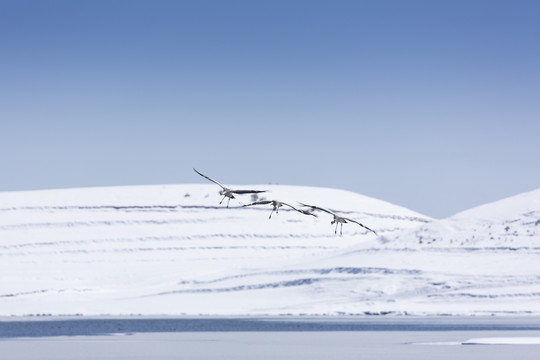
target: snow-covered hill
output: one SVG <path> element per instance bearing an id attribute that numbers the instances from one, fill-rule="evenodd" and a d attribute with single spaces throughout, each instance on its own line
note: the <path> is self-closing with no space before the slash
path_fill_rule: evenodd
<path id="1" fill-rule="evenodd" d="M 117 315 L 240 314 L 313 314 L 527 314 L 540 312 L 540 248 L 537 244 L 540 214 L 540 191 L 520 195 L 458 214 L 452 218 L 436 221 L 404 208 L 354 193 L 332 189 L 270 185 L 246 187 L 270 190 L 257 196 L 246 195 L 231 201 L 230 209 L 221 204 L 217 185 L 205 184 L 98 188 L 0 193 L 0 315 L 51 314 Z M 358 220 L 376 231 L 379 237 L 354 224 L 344 224 L 343 236 L 335 235 L 330 215 L 322 213 L 316 218 L 283 208 L 269 220 L 271 206 L 239 207 L 256 199 L 278 199 L 294 204 L 298 201 L 326 207 Z"/>
<path id="2" fill-rule="evenodd" d="M 515 250 L 540 250 L 540 189 L 518 195 L 474 208 L 457 214 L 449 218 L 434 222 L 409 231 L 405 231 L 394 238 L 392 244 L 396 246 L 438 246 L 497 248 L 511 248 Z"/>
<path id="3" fill-rule="evenodd" d="M 330 215 L 323 213 L 317 218 L 283 208 L 269 220 L 270 206 L 239 208 L 257 197 L 248 195 L 232 200 L 230 209 L 220 204 L 219 188 L 213 184 L 201 185 L 147 186 L 75 189 L 0 193 L 0 315 L 49 313 L 56 314 L 122 314 L 275 313 L 289 310 L 276 307 L 275 302 L 281 302 L 282 288 L 301 288 L 315 281 L 316 272 L 327 273 L 333 269 L 296 269 L 294 264 L 308 261 L 375 238 L 373 234 L 355 224 L 345 224 L 342 236 L 335 236 Z M 345 191 L 319 188 L 267 185 L 254 187 L 269 190 L 256 198 L 279 199 L 294 204 L 298 201 L 313 203 L 339 211 L 366 224 L 381 234 L 390 234 L 431 221 L 427 217 L 389 203 Z M 292 263 L 294 270 L 280 270 Z"/>
<path id="4" fill-rule="evenodd" d="M 397 252 L 416 262 L 415 268 L 425 276 L 424 287 L 419 284 L 415 291 L 421 295 L 416 305 L 425 304 L 424 310 L 431 312 L 490 314 L 527 314 L 540 312 L 540 189 L 477 207 L 457 214 L 449 218 L 429 223 L 388 236 L 382 236 L 378 240 L 385 253 Z"/>

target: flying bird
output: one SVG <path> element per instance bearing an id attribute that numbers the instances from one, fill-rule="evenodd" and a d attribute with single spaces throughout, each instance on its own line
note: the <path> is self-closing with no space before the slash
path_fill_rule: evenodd
<path id="1" fill-rule="evenodd" d="M 337 231 L 338 225 L 341 225 L 340 230 L 340 235 L 342 235 L 342 230 L 343 224 L 350 222 L 355 223 L 368 230 L 378 236 L 378 234 L 373 230 L 359 222 L 353 219 L 341 216 L 332 211 L 331 210 L 316 206 L 300 203 L 302 206 L 307 207 L 313 210 L 317 210 L 325 212 L 332 215 L 333 217 L 333 221 L 332 219 L 331 224 L 336 224 L 335 233 L 337 235 Z"/>
<path id="2" fill-rule="evenodd" d="M 227 209 L 228 207 L 231 199 L 235 199 L 234 194 L 254 194 L 264 192 L 266 192 L 266 190 L 243 190 L 231 189 L 227 187 L 226 187 L 217 181 L 201 173 L 194 168 L 193 169 L 194 171 L 201 176 L 214 183 L 220 186 L 222 189 L 219 194 L 223 196 L 223 197 L 219 204 L 223 204 L 222 203 L 225 198 L 228 198 L 227 205 Z"/>
<path id="3" fill-rule="evenodd" d="M 317 215 L 305 210 L 299 209 L 294 206 L 284 202 L 277 200 L 260 200 L 262 201 L 257 201 L 252 203 L 243 205 L 242 207 L 244 207 L 256 205 L 261 205 L 272 204 L 273 208 L 270 214 L 269 218 L 270 220 L 274 211 L 278 213 L 280 207 L 284 205 L 289 207 L 296 211 L 301 213 L 305 215 L 309 215 L 317 217 Z"/>

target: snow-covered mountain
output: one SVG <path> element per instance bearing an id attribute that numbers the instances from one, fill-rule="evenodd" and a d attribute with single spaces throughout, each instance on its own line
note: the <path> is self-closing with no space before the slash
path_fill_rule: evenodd
<path id="1" fill-rule="evenodd" d="M 269 185 L 245 187 L 267 189 L 267 193 L 240 196 L 231 201 L 230 208 L 220 205 L 217 185 L 198 185 L 137 186 L 0 193 L 0 315 L 51 314 L 117 315 L 200 314 L 238 315 L 287 314 L 519 314 L 540 313 L 540 247 L 536 246 L 540 209 L 540 191 L 532 192 L 464 212 L 448 219 L 437 221 L 407 209 L 354 193 L 333 189 Z M 321 212 L 317 218 L 283 208 L 269 220 L 271 206 L 239 207 L 254 200 L 264 198 L 286 201 L 294 205 L 298 201 L 328 208 L 357 220 L 378 232 L 378 237 L 352 222 L 343 226 L 343 236 L 335 235 L 330 215 Z"/>
<path id="2" fill-rule="evenodd" d="M 424 304 L 423 310 L 428 312 L 476 314 L 527 314 L 540 312 L 540 190 L 536 190 L 477 207 L 457 214 L 449 218 L 433 222 L 389 236 L 382 236 L 378 240 L 386 253 L 393 251 L 404 254 L 418 264 L 414 267 L 426 277 L 423 288 L 420 283 L 415 291 L 421 295 L 417 300 L 417 305 Z"/>
<path id="3" fill-rule="evenodd" d="M 435 222 L 401 233 L 393 238 L 392 244 L 396 246 L 438 246 L 498 248 L 511 248 L 515 250 L 540 250 L 540 189 L 518 195 L 474 208 L 457 214 L 449 218 Z"/>
<path id="4" fill-rule="evenodd" d="M 284 266 L 314 259 L 374 238 L 373 234 L 355 224 L 345 224 L 342 236 L 335 236 L 330 215 L 323 213 L 317 218 L 283 208 L 269 220 L 271 206 L 239 207 L 257 198 L 278 199 L 296 205 L 296 201 L 316 204 L 340 211 L 383 234 L 390 234 L 431 221 L 431 219 L 401 207 L 349 192 L 330 189 L 268 185 L 252 187 L 270 190 L 257 196 L 243 195 L 231 201 L 230 209 L 220 204 L 219 188 L 212 184 L 199 185 L 146 186 L 76 189 L 0 193 L 0 315 L 49 313 L 58 314 L 149 314 L 282 312 L 264 298 L 280 298 L 280 288 L 295 287 L 314 281 L 311 273 L 300 269 L 300 278 L 289 270 L 279 270 Z M 252 289 L 263 295 L 259 301 L 253 295 Z"/>

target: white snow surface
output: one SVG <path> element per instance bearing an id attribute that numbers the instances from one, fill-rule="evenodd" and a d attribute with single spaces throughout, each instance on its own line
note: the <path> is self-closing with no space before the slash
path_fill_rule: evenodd
<path id="1" fill-rule="evenodd" d="M 540 189 L 521 194 L 492 203 L 480 206 L 457 214 L 449 218 L 404 232 L 394 239 L 393 243 L 397 246 L 412 246 L 416 243 L 423 246 L 431 246 L 473 247 L 477 246 L 502 248 L 506 247 L 520 249 L 529 248 L 533 249 L 540 247 Z"/>
<path id="2" fill-rule="evenodd" d="M 0 193 L 0 315 L 228 315 L 306 315 L 385 314 L 437 315 L 540 314 L 540 234 L 540 190 L 470 210 L 444 220 L 436 220 L 390 203 L 346 191 L 323 188 L 270 185 L 247 185 L 242 187 L 269 190 L 257 196 L 243 195 L 231 200 L 229 209 L 220 204 L 219 187 L 213 184 L 188 184 L 74 189 Z M 330 215 L 321 212 L 317 218 L 283 208 L 269 220 L 271 206 L 239 207 L 256 199 L 278 199 L 296 205 L 298 201 L 328 208 L 357 220 L 378 232 L 379 237 L 353 223 L 343 225 L 343 237 L 335 234 Z"/>
<path id="3" fill-rule="evenodd" d="M 491 338 L 475 338 L 467 340 L 462 343 L 464 345 L 540 345 L 540 337 L 493 337 Z"/>

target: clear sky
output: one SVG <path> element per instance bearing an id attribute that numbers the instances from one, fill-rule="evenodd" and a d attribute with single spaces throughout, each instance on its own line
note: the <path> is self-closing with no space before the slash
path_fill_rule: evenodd
<path id="1" fill-rule="evenodd" d="M 454 0 L 295 1 L 291 0 L 96 1 L 0 0 L 0 191 L 115 185 L 194 183 L 207 182 L 192 171 L 192 166 L 226 184 L 287 184 L 341 188 L 378 198 L 439 218 L 481 204 L 540 187 L 540 1 Z"/>

